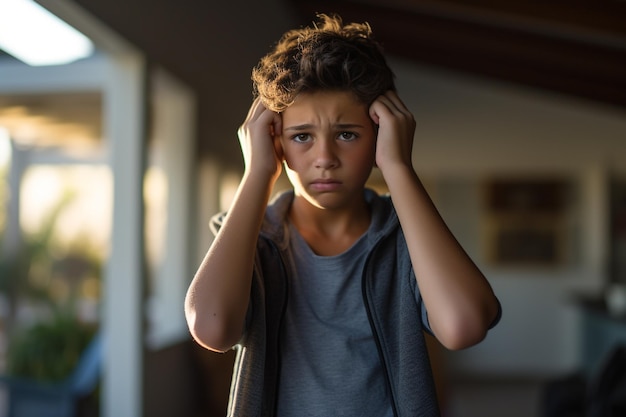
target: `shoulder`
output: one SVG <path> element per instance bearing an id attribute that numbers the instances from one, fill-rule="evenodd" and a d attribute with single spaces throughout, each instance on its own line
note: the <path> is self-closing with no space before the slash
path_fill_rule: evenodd
<path id="1" fill-rule="evenodd" d="M 371 209 L 371 218 L 372 223 L 370 229 L 370 233 L 377 237 L 383 235 L 387 235 L 396 230 L 399 226 L 399 221 L 392 201 L 390 195 L 381 195 L 370 189 L 365 189 L 365 197 Z"/>
<path id="2" fill-rule="evenodd" d="M 266 210 L 260 232 L 261 236 L 265 237 L 279 244 L 282 248 L 286 242 L 286 225 L 288 213 L 294 197 L 292 189 L 278 194 L 270 201 Z"/>
<path id="3" fill-rule="evenodd" d="M 289 207 L 293 198 L 293 191 L 285 191 L 276 195 L 267 206 L 263 222 L 261 233 L 271 237 L 276 235 L 282 227 L 285 221 Z M 226 210 L 215 214 L 210 220 L 209 225 L 210 229 L 215 236 L 218 233 L 222 226 L 228 213 Z"/>

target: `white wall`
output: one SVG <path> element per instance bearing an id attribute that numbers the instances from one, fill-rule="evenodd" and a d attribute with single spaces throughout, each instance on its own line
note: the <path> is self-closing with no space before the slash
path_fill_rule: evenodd
<path id="1" fill-rule="evenodd" d="M 196 97 L 191 89 L 162 69 L 155 69 L 151 77 L 151 140 L 148 149 L 148 164 L 144 187 L 146 235 L 145 242 L 150 283 L 147 302 L 148 312 L 147 345 L 154 350 L 162 349 L 188 339 L 189 333 L 182 309 L 189 279 L 192 274 L 190 250 L 191 246 L 189 219 L 192 201 L 192 176 L 196 131 Z"/>
<path id="2" fill-rule="evenodd" d="M 458 373 L 525 376 L 550 376 L 571 370 L 579 364 L 578 311 L 571 301 L 574 293 L 594 294 L 601 291 L 605 278 L 605 261 L 607 253 L 606 182 L 612 172 L 624 171 L 626 164 L 626 114 L 623 110 L 514 86 L 421 67 L 398 60 L 391 60 L 397 76 L 397 85 L 401 96 L 417 118 L 417 125 L 414 159 L 416 168 L 426 181 L 442 214 L 463 245 L 486 274 L 502 303 L 504 315 L 501 322 L 480 345 L 465 351 L 446 354 L 449 369 Z M 523 269 L 497 268 L 487 263 L 481 235 L 484 213 L 480 204 L 480 183 L 486 179 L 508 174 L 523 175 L 561 175 L 571 180 L 576 190 L 569 228 L 574 253 L 564 265 L 548 268 L 531 267 Z"/>

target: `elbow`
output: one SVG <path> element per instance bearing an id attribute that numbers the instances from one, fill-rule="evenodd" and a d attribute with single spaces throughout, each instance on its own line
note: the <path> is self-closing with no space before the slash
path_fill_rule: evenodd
<path id="1" fill-rule="evenodd" d="M 438 332 L 436 334 L 438 339 L 445 348 L 452 351 L 462 350 L 473 346 L 481 342 L 486 336 L 487 331 L 482 329 L 465 327 L 463 328 L 454 326 L 456 328 Z"/>
<path id="2" fill-rule="evenodd" d="M 240 327 L 230 324 L 228 320 L 219 319 L 216 315 L 209 314 L 200 316 L 197 312 L 186 312 L 186 317 L 189 330 L 194 340 L 203 347 L 212 351 L 222 353 L 231 349 L 239 340 L 242 332 Z"/>
<path id="3" fill-rule="evenodd" d="M 433 332 L 442 345 L 449 350 L 453 351 L 466 349 L 479 343 L 484 340 L 493 321 L 493 316 L 489 314 L 478 314 L 470 315 L 466 314 L 455 317 L 449 317 L 437 323 L 433 323 Z"/>

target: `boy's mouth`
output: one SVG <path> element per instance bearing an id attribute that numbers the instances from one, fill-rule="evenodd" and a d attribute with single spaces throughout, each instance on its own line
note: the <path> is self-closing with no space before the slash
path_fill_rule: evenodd
<path id="1" fill-rule="evenodd" d="M 341 182 L 337 180 L 333 179 L 316 179 L 311 182 L 311 188 L 317 191 L 335 191 L 341 186 Z"/>

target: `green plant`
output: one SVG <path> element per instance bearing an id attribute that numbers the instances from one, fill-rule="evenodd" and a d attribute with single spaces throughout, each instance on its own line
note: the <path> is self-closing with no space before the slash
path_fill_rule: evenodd
<path id="1" fill-rule="evenodd" d="M 23 331 L 17 333 L 10 341 L 7 353 L 7 373 L 13 376 L 26 377 L 49 382 L 61 381 L 72 373 L 82 353 L 94 334 L 94 328 L 81 322 L 73 315 L 62 310 L 57 310 L 49 320 L 39 322 Z"/>
<path id="2" fill-rule="evenodd" d="M 19 244 L 9 250 L 0 251 L 0 293 L 7 302 L 7 311 L 3 318 L 3 329 L 9 338 L 13 338 L 14 328 L 20 327 L 17 316 L 18 308 L 25 305 L 33 307 L 56 310 L 59 305 L 69 305 L 78 302 L 86 279 L 99 282 L 102 262 L 101 254 L 91 248 L 87 235 L 75 240 L 70 247 L 60 247 L 54 233 L 58 217 L 73 198 L 73 193 L 66 193 L 47 215 L 38 232 L 22 235 Z"/>

